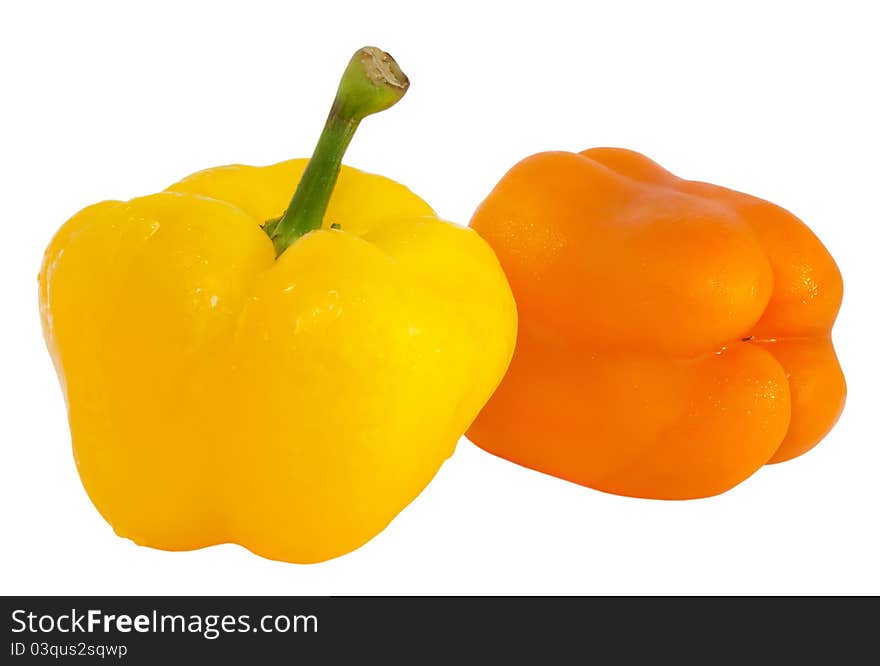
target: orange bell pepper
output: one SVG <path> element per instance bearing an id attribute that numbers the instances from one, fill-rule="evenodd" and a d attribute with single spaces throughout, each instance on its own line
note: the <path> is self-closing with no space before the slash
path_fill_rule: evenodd
<path id="1" fill-rule="evenodd" d="M 816 236 L 796 216 L 766 201 L 714 185 L 680 179 L 637 152 L 599 147 L 579 153 L 550 152 L 533 155 L 511 168 L 476 212 L 470 224 L 493 246 L 512 285 L 520 316 L 519 337 L 510 371 L 467 435 L 485 450 L 534 469 L 607 492 L 648 498 L 681 499 L 709 496 L 734 487 L 766 463 L 784 461 L 808 451 L 830 430 L 843 409 L 846 387 L 830 338 L 842 295 L 842 280 L 835 262 Z"/>

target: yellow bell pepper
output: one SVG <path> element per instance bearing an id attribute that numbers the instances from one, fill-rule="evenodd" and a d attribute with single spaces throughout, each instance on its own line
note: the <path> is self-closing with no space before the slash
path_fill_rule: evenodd
<path id="1" fill-rule="evenodd" d="M 43 329 L 67 401 L 76 465 L 91 500 L 119 535 L 161 550 L 188 550 L 225 542 L 237 543 L 264 557 L 294 562 L 322 561 L 356 549 L 383 529 L 429 482 L 502 378 L 515 345 L 516 311 L 509 287 L 494 253 L 474 231 L 439 220 L 426 203 L 397 182 L 342 166 L 341 158 L 361 118 L 394 105 L 409 82 L 388 54 L 370 47 L 357 51 L 343 75 L 331 113 L 311 160 L 294 160 L 267 167 L 227 166 L 196 173 L 162 192 L 125 202 L 108 201 L 85 208 L 62 227 L 47 249 L 39 280 Z"/>

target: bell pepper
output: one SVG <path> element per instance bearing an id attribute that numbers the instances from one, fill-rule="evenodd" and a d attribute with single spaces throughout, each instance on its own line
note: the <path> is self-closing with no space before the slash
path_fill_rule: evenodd
<path id="1" fill-rule="evenodd" d="M 229 541 L 268 558 L 303 563 L 325 560 L 353 550 L 381 531 L 430 481 L 502 377 L 512 354 L 516 329 L 515 306 L 506 279 L 491 248 L 472 230 L 441 221 L 424 201 L 395 181 L 341 166 L 342 156 L 361 119 L 393 105 L 407 90 L 408 80 L 388 54 L 369 46 L 357 52 L 344 72 L 331 112 L 311 160 L 293 160 L 267 167 L 227 166 L 196 173 L 159 193 L 125 202 L 107 201 L 88 207 L 64 224 L 47 249 L 39 279 L 43 329 L 67 402 L 76 466 L 92 502 L 119 535 L 161 550 L 189 550 Z"/>
<path id="2" fill-rule="evenodd" d="M 785 461 L 809 450 L 829 431 L 843 409 L 846 387 L 831 341 L 831 329 L 841 302 L 842 280 L 836 264 L 816 236 L 796 216 L 768 202 L 718 186 L 678 178 L 641 154 L 624 149 L 598 148 L 579 153 L 545 152 L 527 158 L 508 171 L 474 215 L 471 224 L 495 249 L 510 281 L 519 311 L 519 336 L 509 373 L 469 431 L 469 438 L 487 451 L 537 470 L 610 493 L 649 498 L 684 499 L 716 495 L 740 483 L 764 464 Z"/>

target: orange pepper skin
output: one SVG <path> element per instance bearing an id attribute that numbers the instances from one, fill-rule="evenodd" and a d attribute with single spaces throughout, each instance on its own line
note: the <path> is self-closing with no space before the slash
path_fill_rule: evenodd
<path id="1" fill-rule="evenodd" d="M 794 215 L 768 202 L 717 186 L 678 178 L 639 153 L 622 149 L 596 148 L 579 153 L 545 152 L 526 158 L 509 171 L 477 210 L 470 224 L 492 245 L 509 279 L 519 310 L 519 334 L 512 364 L 501 385 L 467 433 L 470 439 L 487 451 L 537 470 L 610 493 L 658 499 L 689 499 L 719 494 L 742 482 L 764 464 L 788 460 L 814 447 L 832 427 L 843 409 L 847 388 L 831 342 L 831 330 L 842 299 L 842 279 L 834 260 L 815 235 Z"/>

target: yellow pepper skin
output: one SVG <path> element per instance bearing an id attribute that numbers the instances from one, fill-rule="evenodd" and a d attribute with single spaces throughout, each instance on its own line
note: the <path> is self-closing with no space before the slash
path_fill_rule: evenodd
<path id="1" fill-rule="evenodd" d="M 294 160 L 267 167 L 229 166 L 196 173 L 160 193 L 124 202 L 103 202 L 82 210 L 63 226 L 47 249 L 39 279 L 43 330 L 65 394 L 77 467 L 91 500 L 117 533 L 140 544 L 168 550 L 188 550 L 231 541 L 271 559 L 302 563 L 322 561 L 356 549 L 383 529 L 429 482 L 501 380 L 516 344 L 516 311 L 510 288 L 492 249 L 473 231 L 439 220 L 427 204 L 403 186 L 385 178 L 342 167 L 321 227 L 300 237 L 278 256 L 261 225 L 282 213 L 309 160 Z"/>

